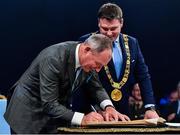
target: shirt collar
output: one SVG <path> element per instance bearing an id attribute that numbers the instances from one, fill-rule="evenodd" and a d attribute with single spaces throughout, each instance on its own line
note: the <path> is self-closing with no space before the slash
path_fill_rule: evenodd
<path id="1" fill-rule="evenodd" d="M 78 44 L 75 51 L 75 68 L 76 70 L 79 66 L 80 67 L 79 59 L 79 55 L 78 55 L 80 44 Z"/>
<path id="2" fill-rule="evenodd" d="M 117 43 L 119 43 L 119 34 L 115 41 Z"/>

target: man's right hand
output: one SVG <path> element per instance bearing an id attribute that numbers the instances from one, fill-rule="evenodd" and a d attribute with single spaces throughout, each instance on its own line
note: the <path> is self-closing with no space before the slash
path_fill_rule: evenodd
<path id="1" fill-rule="evenodd" d="M 106 107 L 106 110 L 101 112 L 100 114 L 104 117 L 105 121 L 119 121 L 117 120 L 126 121 L 130 121 L 130 118 L 127 116 L 118 112 L 118 111 L 113 108 L 115 107 L 108 106 L 110 107 Z"/>
<path id="2" fill-rule="evenodd" d="M 83 117 L 81 124 L 83 126 L 88 124 L 89 123 L 94 122 L 98 122 L 96 123 L 104 121 L 103 117 L 98 113 L 96 112 L 92 112 L 88 114 Z"/>

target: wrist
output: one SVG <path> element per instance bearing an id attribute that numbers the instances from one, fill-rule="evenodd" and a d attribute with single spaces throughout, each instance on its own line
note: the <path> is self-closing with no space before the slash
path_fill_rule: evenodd
<path id="1" fill-rule="evenodd" d="M 110 107 L 113 108 L 115 107 L 111 105 L 109 105 L 105 106 L 105 107 L 104 111 L 105 110 Z"/>
<path id="2" fill-rule="evenodd" d="M 145 108 L 145 111 L 156 111 L 156 107 L 155 106 L 152 106 Z"/>

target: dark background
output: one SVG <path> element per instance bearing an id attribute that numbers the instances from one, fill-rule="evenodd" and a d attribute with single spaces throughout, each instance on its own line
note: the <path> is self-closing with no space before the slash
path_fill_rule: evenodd
<path id="1" fill-rule="evenodd" d="M 14 84 L 36 56 L 43 48 L 56 43 L 71 40 L 77 40 L 82 35 L 87 33 L 97 31 L 97 11 L 102 4 L 108 2 L 107 0 L 31 0 L 0 0 L 0 91 L 2 94 L 6 94 L 8 89 Z M 180 70 L 180 64 L 179 60 L 180 56 L 179 50 L 180 50 L 179 42 L 180 36 L 180 0 L 109 0 L 110 2 L 114 2 L 122 7 L 124 14 L 124 26 L 122 32 L 138 38 L 139 42 L 147 64 L 149 67 L 150 73 L 152 77 L 153 87 L 157 100 L 175 88 L 179 80 Z"/>

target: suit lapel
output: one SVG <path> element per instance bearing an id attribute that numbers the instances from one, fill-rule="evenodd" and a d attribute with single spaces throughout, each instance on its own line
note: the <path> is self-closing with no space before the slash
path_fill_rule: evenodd
<path id="1" fill-rule="evenodd" d="M 87 77 L 87 73 L 83 71 L 83 70 L 82 68 L 79 74 L 75 80 L 73 84 L 72 90 L 73 92 L 77 90 L 83 83 L 86 79 Z"/>
<path id="2" fill-rule="evenodd" d="M 88 73 L 84 72 L 83 69 L 81 69 L 82 71 L 79 75 L 77 79 L 75 80 L 76 75 L 75 70 L 75 53 L 76 47 L 78 44 L 78 43 L 72 46 L 70 46 L 70 50 L 69 54 L 68 63 L 69 67 L 68 65 L 68 73 L 70 80 L 72 88 L 73 86 L 73 91 L 81 86 L 84 81 L 86 78 Z"/>
<path id="3" fill-rule="evenodd" d="M 108 68 L 109 66 L 110 73 L 114 81 L 117 81 L 117 76 L 116 75 L 114 63 L 112 58 L 108 64 Z"/>
<path id="4" fill-rule="evenodd" d="M 122 69 L 120 75 L 119 80 L 118 80 L 119 82 L 122 78 L 124 74 L 126 64 L 127 56 L 125 48 L 124 41 L 122 34 L 120 34 L 119 39 L 120 46 L 122 51 L 123 61 Z"/>

